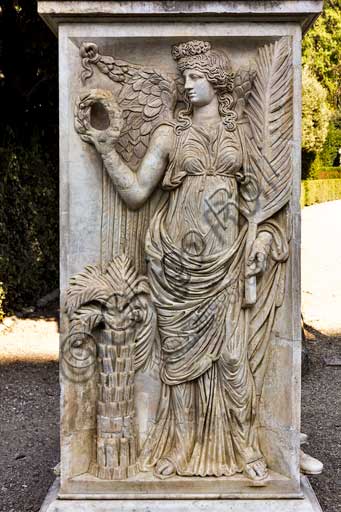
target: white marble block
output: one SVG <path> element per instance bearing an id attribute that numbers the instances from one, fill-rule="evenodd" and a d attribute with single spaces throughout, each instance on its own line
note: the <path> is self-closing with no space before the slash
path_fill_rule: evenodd
<path id="1" fill-rule="evenodd" d="M 50 512 L 78 510 L 209 510 L 315 511 L 320 509 L 307 482 L 301 485 L 299 469 L 300 439 L 300 222 L 301 38 L 322 9 L 322 1 L 108 1 L 46 1 L 38 1 L 39 13 L 59 38 L 60 113 L 61 338 L 61 477 L 57 493 L 44 508 Z"/>

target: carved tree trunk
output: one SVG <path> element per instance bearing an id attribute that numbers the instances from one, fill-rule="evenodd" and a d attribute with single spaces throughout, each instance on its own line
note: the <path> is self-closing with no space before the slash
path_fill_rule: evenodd
<path id="1" fill-rule="evenodd" d="M 97 436 L 94 440 L 94 457 L 89 469 L 90 473 L 99 478 L 111 480 L 121 480 L 137 474 L 137 458 L 138 444 L 135 423 L 134 392 L 134 362 L 135 330 L 115 331 L 107 329 L 100 332 L 98 347 L 98 390 L 97 413 Z"/>

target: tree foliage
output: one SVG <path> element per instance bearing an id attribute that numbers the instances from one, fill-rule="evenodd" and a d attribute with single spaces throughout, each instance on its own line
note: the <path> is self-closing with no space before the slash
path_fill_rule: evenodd
<path id="1" fill-rule="evenodd" d="M 341 113 L 335 113 L 329 125 L 327 136 L 320 155 L 321 162 L 324 167 L 333 167 L 340 166 L 340 157 L 339 150 L 341 150 Z"/>
<path id="2" fill-rule="evenodd" d="M 340 76 L 341 68 L 341 0 L 325 0 L 323 13 L 304 37 L 302 49 L 303 53 L 302 59 L 304 66 L 303 78 L 302 133 L 303 137 L 302 166 L 302 178 L 315 178 L 321 175 L 321 171 L 324 167 L 335 165 L 335 154 L 338 150 L 337 146 L 339 139 L 339 128 L 335 124 L 335 120 L 340 116 L 341 100 Z"/>
<path id="3" fill-rule="evenodd" d="M 303 40 L 303 65 L 311 70 L 312 73 L 328 92 L 328 102 L 336 109 L 341 108 L 341 86 L 340 82 L 341 68 L 341 0 L 325 0 L 323 13 L 308 32 Z"/>
<path id="4" fill-rule="evenodd" d="M 327 92 L 306 66 L 303 70 L 302 81 L 303 96 L 302 101 L 302 146 L 304 150 L 317 153 L 321 150 L 325 141 L 328 131 L 329 122 L 331 117 L 331 111 L 328 105 L 327 98 Z"/>
<path id="5" fill-rule="evenodd" d="M 58 286 L 58 113 L 57 40 L 38 16 L 36 2 L 31 0 L 0 0 L 0 176 L 0 280 L 3 284 L 6 296 L 4 303 L 7 311 L 33 303 L 40 297 Z"/>

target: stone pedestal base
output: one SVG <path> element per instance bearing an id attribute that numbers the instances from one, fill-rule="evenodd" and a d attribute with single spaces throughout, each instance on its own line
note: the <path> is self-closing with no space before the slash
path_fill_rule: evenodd
<path id="1" fill-rule="evenodd" d="M 322 512 L 321 508 L 307 478 L 302 476 L 302 491 L 304 495 L 304 499 L 234 500 L 130 500 L 58 500 L 58 493 L 59 483 L 57 479 L 51 488 L 39 512 Z"/>

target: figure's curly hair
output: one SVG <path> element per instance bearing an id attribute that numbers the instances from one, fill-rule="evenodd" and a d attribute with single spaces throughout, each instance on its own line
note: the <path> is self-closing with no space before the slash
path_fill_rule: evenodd
<path id="1" fill-rule="evenodd" d="M 219 106 L 219 112 L 226 130 L 233 132 L 236 128 L 237 113 L 232 109 L 233 99 L 232 94 L 234 79 L 234 74 L 231 70 L 231 64 L 229 58 L 222 52 L 211 50 L 211 43 L 204 41 L 200 41 L 193 40 L 172 47 L 172 55 L 181 74 L 187 69 L 196 69 L 204 74 L 206 78 L 212 85 L 216 92 Z M 177 134 L 187 129 L 192 125 L 192 114 L 193 108 L 191 103 L 186 94 L 184 95 L 185 108 L 179 111 L 178 116 L 178 123 L 176 128 Z"/>

